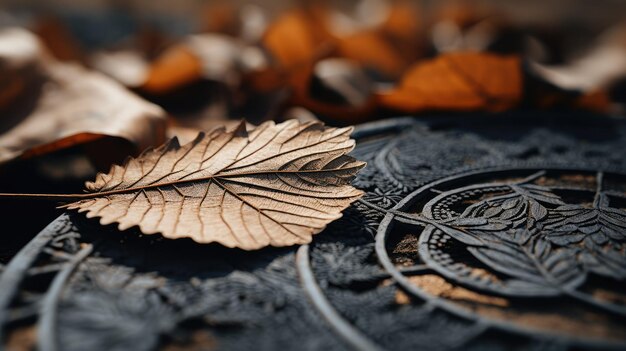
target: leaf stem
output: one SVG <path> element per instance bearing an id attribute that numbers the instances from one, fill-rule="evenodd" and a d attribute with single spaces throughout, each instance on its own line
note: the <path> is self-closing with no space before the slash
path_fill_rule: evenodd
<path id="1" fill-rule="evenodd" d="M 244 172 L 229 174 L 219 174 L 196 178 L 182 179 L 126 188 L 80 194 L 41 194 L 19 193 L 0 193 L 0 199 L 4 198 L 23 199 L 35 199 L 64 200 L 71 201 L 125 193 L 132 193 L 132 192 L 186 183 L 190 183 L 215 179 L 215 180 L 233 178 L 250 175 L 279 174 L 285 174 L 318 173 L 331 172 L 349 169 L 359 169 L 363 167 L 365 163 L 343 169 L 339 168 L 316 170 L 304 170 L 290 171 L 286 170 L 268 171 L 258 171 Z"/>
<path id="2" fill-rule="evenodd" d="M 0 193 L 0 199 L 6 198 L 13 199 L 30 199 L 53 200 L 64 200 L 69 201 L 83 199 L 93 197 L 98 194 L 93 193 L 77 194 L 41 194 L 19 193 Z"/>

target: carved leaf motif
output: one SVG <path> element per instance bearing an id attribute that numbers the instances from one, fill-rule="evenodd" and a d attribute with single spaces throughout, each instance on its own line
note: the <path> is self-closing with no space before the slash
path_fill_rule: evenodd
<path id="1" fill-rule="evenodd" d="M 249 250 L 269 246 L 283 246 L 307 243 L 331 221 L 340 217 L 343 210 L 363 193 L 349 185 L 350 181 L 365 164 L 345 154 L 354 148 L 354 142 L 349 136 L 352 128 L 329 128 L 318 122 L 301 124 L 293 120 L 277 125 L 267 122 L 248 132 L 242 122 L 236 130 L 228 132 L 223 128 L 200 134 L 195 140 L 181 147 L 176 138 L 155 150 L 149 150 L 137 158 L 130 158 L 124 166 L 113 166 L 108 174 L 99 174 L 94 182 L 87 183 L 86 188 L 95 197 L 68 204 L 68 208 L 86 212 L 88 217 L 101 217 L 101 224 L 117 222 L 121 230 L 138 225 L 144 234 L 162 233 L 167 238 L 189 237 L 200 243 L 217 242 L 229 247 L 237 247 Z"/>
<path id="2" fill-rule="evenodd" d="M 591 208 L 578 205 L 562 205 L 551 211 L 545 223 L 546 233 L 546 239 L 559 246 L 574 246 L 581 242 L 584 244 L 585 249 L 581 258 L 586 268 L 598 274 L 619 279 L 626 277 L 626 254 L 622 248 L 626 240 L 626 211 L 619 209 L 602 206 Z"/>
<path id="3" fill-rule="evenodd" d="M 504 224 L 509 227 L 523 225 L 530 228 L 535 227 L 536 223 L 545 219 L 548 214 L 548 210 L 545 205 L 563 205 L 563 201 L 556 195 L 550 192 L 548 188 L 543 187 L 530 184 L 522 185 L 509 185 L 514 192 L 484 200 L 468 207 L 457 221 L 462 219 L 477 218 L 483 218 L 489 221 L 488 225 L 476 229 L 483 229 L 489 231 L 500 230 L 504 229 Z"/>
<path id="4" fill-rule="evenodd" d="M 590 208 L 577 205 L 563 205 L 551 211 L 546 222 L 546 229 L 550 230 L 549 240 L 553 241 L 556 245 L 565 245 L 576 242 L 580 242 L 584 237 L 589 237 L 599 245 L 604 245 L 609 241 L 613 241 L 617 243 L 626 241 L 626 211 L 612 208 Z"/>
<path id="5" fill-rule="evenodd" d="M 581 260 L 587 269 L 597 274 L 613 278 L 618 280 L 622 280 L 626 278 L 626 252 L 622 249 L 609 246 L 598 246 L 590 237 L 584 240 L 585 249 L 581 254 Z"/>
<path id="6" fill-rule="evenodd" d="M 503 273 L 515 278 L 513 282 L 516 289 L 532 291 L 537 295 L 558 295 L 562 289 L 571 289 L 581 284 L 586 277 L 576 259 L 577 250 L 573 248 L 563 248 L 553 249 L 548 241 L 536 236 L 532 239 L 532 234 L 524 230 L 518 230 L 506 239 L 499 237 L 495 240 L 483 239 L 487 244 L 483 247 L 469 247 L 468 250 L 478 259 L 496 271 Z"/>
<path id="7" fill-rule="evenodd" d="M 510 277 L 500 289 L 519 295 L 536 295 L 551 296 L 560 294 L 564 290 L 571 289 L 583 283 L 586 277 L 582 269 L 582 263 L 578 259 L 581 249 L 577 247 L 553 247 L 553 243 L 545 236 L 543 228 L 555 206 L 566 208 L 562 200 L 548 188 L 531 184 L 509 184 L 511 192 L 485 199 L 467 207 L 460 216 L 444 223 L 438 223 L 436 227 L 453 238 L 467 245 L 467 249 L 473 256 L 491 269 Z M 436 254 L 434 260 L 440 260 Z"/>

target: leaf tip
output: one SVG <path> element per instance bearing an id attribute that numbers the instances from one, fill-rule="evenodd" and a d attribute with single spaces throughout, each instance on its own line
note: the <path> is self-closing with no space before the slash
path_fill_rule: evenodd
<path id="1" fill-rule="evenodd" d="M 233 134 L 238 137 L 248 137 L 248 134 L 246 125 L 246 121 L 242 119 L 233 131 Z"/>

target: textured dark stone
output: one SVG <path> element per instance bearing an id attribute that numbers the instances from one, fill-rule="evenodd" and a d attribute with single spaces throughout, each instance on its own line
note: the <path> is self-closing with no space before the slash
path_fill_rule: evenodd
<path id="1" fill-rule="evenodd" d="M 247 252 L 210 245 L 199 245 L 189 240 L 167 240 L 157 236 L 143 236 L 133 230 L 121 232 L 74 214 L 62 215 L 34 239 L 4 268 L 0 280 L 0 322 L 3 340 L 19 329 L 37 323 L 38 345 L 45 350 L 149 350 L 173 345 L 223 350 L 448 349 L 622 349 L 626 347 L 626 229 L 626 122 L 597 116 L 562 116 L 521 113 L 506 116 L 387 120 L 359 127 L 354 134 L 358 144 L 354 156 L 369 163 L 353 183 L 368 193 L 308 246 Z"/>

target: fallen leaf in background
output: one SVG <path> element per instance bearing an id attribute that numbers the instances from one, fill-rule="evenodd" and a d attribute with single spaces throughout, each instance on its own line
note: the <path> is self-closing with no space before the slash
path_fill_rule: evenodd
<path id="1" fill-rule="evenodd" d="M 353 123 L 362 122 L 370 118 L 376 106 L 376 102 L 374 98 L 374 84 L 364 72 L 361 66 L 356 61 L 340 58 L 328 58 L 311 65 L 292 74 L 289 82 L 292 88 L 289 105 L 303 107 L 325 117 L 330 118 L 337 122 L 346 123 Z"/>
<path id="2" fill-rule="evenodd" d="M 80 45 L 66 26 L 58 18 L 50 16 L 45 16 L 37 19 L 32 30 L 46 48 L 48 53 L 60 61 L 66 61 L 85 62 L 85 56 Z"/>
<path id="3" fill-rule="evenodd" d="M 448 2 L 442 4 L 435 15 L 430 30 L 430 40 L 434 50 L 439 53 L 457 51 L 475 51 L 484 50 L 493 38 L 495 32 L 490 31 L 494 16 L 483 8 L 478 8 L 468 3 L 462 2 Z"/>
<path id="4" fill-rule="evenodd" d="M 185 44 L 180 44 L 168 49 L 153 62 L 151 64 L 147 74 L 145 82 L 141 85 L 141 89 L 153 94 L 163 94 L 179 88 L 199 80 L 202 76 L 202 63 L 197 55 Z"/>
<path id="5" fill-rule="evenodd" d="M 284 14 L 271 24 L 263 37 L 263 46 L 275 60 L 278 66 L 286 69 L 314 61 L 319 55 L 320 50 L 331 50 L 331 57 L 340 57 L 355 60 L 365 67 L 387 79 L 397 78 L 416 57 L 421 49 L 419 20 L 414 5 L 403 1 L 391 3 L 378 0 L 367 0 L 350 9 L 344 11 L 330 3 L 320 2 Z"/>
<path id="6" fill-rule="evenodd" d="M 90 63 L 94 69 L 114 79 L 129 88 L 137 88 L 143 85 L 148 78 L 150 68 L 150 64 L 146 58 L 137 50 L 117 50 L 115 51 L 103 51 L 94 53 L 90 59 Z"/>
<path id="7" fill-rule="evenodd" d="M 319 22 L 316 22 L 309 12 L 299 9 L 284 14 L 280 16 L 268 27 L 262 39 L 262 45 L 268 51 L 279 66 L 286 69 L 308 62 L 317 56 L 320 45 L 329 40 L 328 36 L 321 27 Z"/>
<path id="8" fill-rule="evenodd" d="M 365 0 L 360 2 L 350 11 L 340 11 L 336 8 L 329 8 L 326 14 L 329 30 L 337 44 L 337 56 L 357 61 L 367 70 L 376 74 L 377 78 L 384 80 L 396 80 L 411 63 L 415 61 L 422 52 L 422 39 L 423 32 L 416 4 L 406 1 Z"/>
<path id="9" fill-rule="evenodd" d="M 240 83 L 241 75 L 246 72 L 262 68 L 267 65 L 267 59 L 262 51 L 254 46 L 250 46 L 241 41 L 231 37 L 215 34 L 191 35 L 187 40 L 187 44 L 191 49 L 200 59 L 202 63 L 202 78 L 223 83 L 235 89 Z"/>
<path id="10" fill-rule="evenodd" d="M 40 77 L 38 57 L 39 51 L 38 43 L 34 40 L 32 36 L 23 30 L 13 29 L 8 29 L 0 32 L 0 111 L 5 113 L 11 103 L 26 92 Z M 6 115 L 1 118 L 7 123 L 8 119 Z"/>
<path id="11" fill-rule="evenodd" d="M 65 207 L 87 213 L 87 217 L 99 217 L 102 224 L 119 223 L 120 231 L 138 225 L 144 234 L 162 233 L 165 238 L 189 237 L 200 243 L 217 242 L 226 246 L 251 250 L 269 246 L 285 246 L 307 243 L 330 222 L 341 217 L 341 211 L 363 194 L 349 184 L 356 174 L 365 164 L 347 155 L 354 147 L 354 140 L 350 139 L 351 128 L 329 128 L 318 122 L 302 123 L 292 120 L 277 125 L 267 121 L 248 133 L 243 122 L 233 131 L 228 132 L 222 127 L 198 136 L 195 140 L 181 147 L 175 138 L 157 149 L 144 152 L 140 157 L 130 159 L 122 166 L 113 166 L 108 174 L 99 174 L 94 182 L 86 183 L 88 194 L 80 195 L 84 198 Z"/>
<path id="12" fill-rule="evenodd" d="M 267 27 L 260 40 L 260 46 L 267 56 L 265 67 L 259 67 L 255 70 L 251 70 L 245 75 L 246 85 L 254 91 L 263 94 L 282 89 L 289 85 L 289 80 L 293 80 L 292 76 L 300 71 L 309 67 L 316 61 L 329 55 L 334 48 L 329 45 L 329 37 L 314 16 L 316 12 L 308 8 L 302 8 L 282 13 Z"/>
<path id="13" fill-rule="evenodd" d="M 621 24 L 604 32 L 598 39 L 595 45 L 582 55 L 568 63 L 561 65 L 546 65 L 531 61 L 531 67 L 545 79 L 562 88 L 581 90 L 585 91 L 610 88 L 614 83 L 626 76 L 626 24 Z"/>
<path id="14" fill-rule="evenodd" d="M 151 64 L 144 82 L 138 89 L 153 94 L 166 94 L 201 80 L 208 80 L 222 84 L 233 91 L 239 87 L 242 75 L 249 71 L 258 70 L 267 65 L 267 59 L 261 50 L 254 46 L 250 46 L 235 38 L 219 34 L 200 34 L 187 37 L 183 42 L 168 49 Z"/>
<path id="15" fill-rule="evenodd" d="M 556 108 L 579 109 L 603 113 L 607 111 L 610 101 L 608 95 L 602 90 L 583 91 L 563 89 L 546 80 L 527 66 L 518 55 L 502 55 L 487 53 L 461 52 L 442 54 L 432 59 L 418 63 L 406 73 L 398 86 L 391 90 L 378 92 L 376 96 L 380 107 L 405 113 L 417 113 L 431 111 L 480 111 L 499 112 L 519 107 L 546 109 Z"/>
<path id="16" fill-rule="evenodd" d="M 140 27 L 137 32 L 121 41 L 110 47 L 97 49 L 89 55 L 88 66 L 118 81 L 128 88 L 138 88 L 146 82 L 149 72 L 151 63 L 168 48 L 173 46 L 175 41 L 167 34 L 162 31 L 151 26 L 140 23 Z"/>
<path id="17" fill-rule="evenodd" d="M 420 14 L 423 16 L 422 12 L 415 2 L 409 1 L 395 1 L 391 3 L 387 17 L 383 23 L 378 29 L 387 39 L 396 49 L 403 58 L 406 66 L 416 61 L 420 56 L 424 54 L 426 38 L 423 20 Z"/>
<path id="18" fill-rule="evenodd" d="M 523 80 L 520 57 L 515 56 L 501 56 L 484 53 L 450 53 L 441 55 L 433 59 L 421 62 L 409 69 L 396 88 L 388 92 L 382 92 L 378 94 L 379 103 L 383 107 L 407 113 L 413 113 L 432 110 L 442 110 L 465 111 L 484 110 L 496 112 L 506 110 L 516 106 L 520 103 L 523 92 Z"/>
<path id="19" fill-rule="evenodd" d="M 89 54 L 87 64 L 111 77 L 150 101 L 163 107 L 179 126 L 200 130 L 213 125 L 213 121 L 243 116 L 257 123 L 266 120 L 280 120 L 287 108 L 301 107 L 313 112 L 317 117 L 336 124 L 359 123 L 397 113 L 416 113 L 428 111 L 502 111 L 514 108 L 578 108 L 604 112 L 610 104 L 608 95 L 601 89 L 569 91 L 546 75 L 530 71 L 527 59 L 558 63 L 562 49 L 547 50 L 550 36 L 557 43 L 564 42 L 564 33 L 551 26 L 533 24 L 523 29 L 514 17 L 491 6 L 464 3 L 420 4 L 404 0 L 362 0 L 350 2 L 322 1 L 300 3 L 289 11 L 273 12 L 272 7 L 231 3 L 211 3 L 198 6 L 196 16 L 198 34 L 181 36 L 182 32 L 170 31 L 161 22 L 138 16 L 131 20 L 135 28 L 106 48 L 99 47 Z M 40 33 L 51 43 L 60 42 L 68 48 L 65 52 L 79 51 L 67 29 L 77 27 L 70 18 L 64 24 L 53 19 L 40 22 L 50 31 Z M 331 77 L 319 74 L 320 68 L 330 60 L 350 60 L 350 68 Z M 0 77 L 0 107 L 22 89 L 21 79 L 10 79 L 3 89 Z M 505 54 L 518 58 L 519 64 L 503 68 L 501 57 L 478 52 Z M 547 80 L 552 86 L 529 80 L 529 74 L 537 74 L 538 81 Z M 454 60 L 455 55 L 469 55 L 476 58 Z M 450 55 L 430 56 L 450 49 Z M 269 14 L 276 15 L 270 23 Z"/>
<path id="20" fill-rule="evenodd" d="M 232 3 L 212 2 L 207 5 L 201 12 L 200 25 L 200 31 L 210 33 L 218 33 L 240 38 L 246 42 L 251 43 L 256 42 L 260 39 L 268 24 L 268 15 L 263 7 L 253 4 L 247 4 L 239 6 Z"/>
<path id="21" fill-rule="evenodd" d="M 238 36 L 241 26 L 240 7 L 230 2 L 217 2 L 213 3 L 208 3 L 202 10 L 200 16 L 200 30 L 204 32 L 219 33 L 234 36 Z"/>
<path id="22" fill-rule="evenodd" d="M 142 100 L 115 82 L 98 73 L 90 71 L 75 65 L 59 63 L 47 58 L 36 37 L 23 30 L 11 29 L 0 32 L 0 62 L 5 61 L 10 62 L 20 55 L 29 60 L 36 62 L 36 66 L 40 69 L 41 81 L 24 92 L 27 103 L 20 101 L 9 107 L 0 122 L 0 163 L 5 163 L 19 157 L 26 158 L 48 153 L 81 144 L 112 139 L 125 139 L 135 148 L 129 152 L 137 152 L 147 147 L 161 143 L 165 135 L 165 117 L 163 111 L 157 106 Z M 109 159 L 111 150 L 103 148 L 94 156 Z M 20 47 L 13 46 L 16 40 L 22 43 Z M 25 47 L 29 50 L 15 50 Z"/>
<path id="23" fill-rule="evenodd" d="M 372 31 L 370 32 L 360 32 L 340 39 L 338 45 L 338 56 L 354 60 L 373 71 L 377 71 L 388 78 L 395 78 L 399 77 L 409 64 L 401 54 L 401 48 L 396 50 L 387 39 L 387 38 L 380 33 Z"/>

